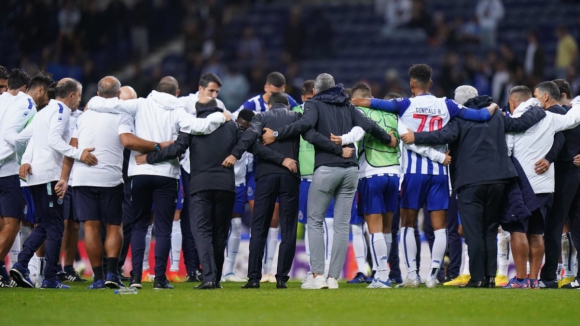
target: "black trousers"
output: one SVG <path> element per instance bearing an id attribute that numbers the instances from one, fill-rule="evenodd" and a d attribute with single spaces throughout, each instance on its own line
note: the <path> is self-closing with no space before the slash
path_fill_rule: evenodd
<path id="1" fill-rule="evenodd" d="M 555 184 L 554 201 L 546 222 L 544 235 L 545 249 L 545 262 L 541 270 L 541 279 L 546 280 L 555 280 L 557 276 L 558 263 L 561 252 L 561 241 L 564 224 L 568 217 L 574 214 L 572 210 L 573 204 L 580 200 L 580 169 L 575 166 L 572 162 L 558 162 L 555 171 Z"/>
<path id="2" fill-rule="evenodd" d="M 145 239 L 151 216 L 151 208 L 154 204 L 154 227 L 153 231 L 156 237 L 155 250 L 155 281 L 166 281 L 166 271 L 167 263 L 171 246 L 171 236 L 179 183 L 177 179 L 167 177 L 148 175 L 137 175 L 132 178 L 131 187 L 131 194 L 133 215 L 131 244 L 132 252 L 132 260 L 134 277 L 139 280 L 141 279 L 145 245 Z"/>
<path id="3" fill-rule="evenodd" d="M 131 179 L 123 175 L 124 185 L 124 190 L 123 213 L 122 220 L 123 236 L 123 240 L 122 247 L 120 253 L 119 262 L 118 266 L 120 270 L 124 266 L 128 252 L 129 247 L 131 243 L 132 225 L 133 217 L 133 213 L 131 201 Z M 102 233 L 103 240 L 105 232 Z"/>
<path id="4" fill-rule="evenodd" d="M 294 259 L 296 247 L 296 241 L 297 221 L 299 201 L 299 190 L 300 180 L 293 176 L 285 174 L 269 174 L 263 176 L 256 180 L 255 200 L 254 213 L 251 224 L 251 230 L 250 247 L 248 267 L 248 277 L 250 281 L 260 281 L 265 244 L 277 197 L 279 201 L 279 221 L 281 237 L 281 242 L 279 248 L 278 262 L 276 280 L 288 281 L 289 277 L 289 273 Z"/>
<path id="5" fill-rule="evenodd" d="M 458 206 L 462 221 L 464 235 L 468 250 L 470 261 L 469 267 L 472 281 L 483 281 L 485 277 L 491 277 L 495 276 L 497 267 L 497 232 L 499 224 L 500 209 L 506 186 L 505 184 L 487 184 L 470 186 L 460 189 L 458 195 Z"/>
<path id="6" fill-rule="evenodd" d="M 191 230 L 192 230 L 190 223 L 190 202 L 191 198 L 190 193 L 190 174 L 186 172 L 182 167 L 181 170 L 181 177 L 183 188 L 184 200 L 180 218 L 180 224 L 182 232 L 182 250 L 184 259 L 184 263 L 188 275 L 194 272 L 195 270 L 200 269 L 200 260 L 194 238 Z"/>
<path id="7" fill-rule="evenodd" d="M 191 195 L 190 210 L 190 220 L 191 230 L 203 268 L 203 282 L 220 282 L 224 260 L 224 251 L 226 246 L 235 199 L 236 192 L 210 190 L 212 191 L 201 191 Z"/>

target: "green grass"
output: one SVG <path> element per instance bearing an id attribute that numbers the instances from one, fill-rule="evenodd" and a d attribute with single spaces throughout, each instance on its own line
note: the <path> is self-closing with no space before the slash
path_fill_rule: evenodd
<path id="1" fill-rule="evenodd" d="M 212 291 L 197 291 L 192 289 L 193 283 L 174 284 L 177 289 L 170 291 L 153 291 L 151 283 L 144 283 L 144 288 L 136 295 L 115 295 L 112 290 L 86 291 L 87 284 L 73 284 L 72 290 L 0 289 L 0 325 L 159 325 L 337 325 L 470 325 L 578 325 L 577 305 L 580 301 L 580 291 L 570 290 L 520 290 L 436 288 L 369 290 L 363 285 L 340 284 L 340 290 L 301 291 L 299 282 L 291 282 L 287 290 L 276 290 L 274 284 L 265 284 L 258 290 L 240 290 L 241 284 L 224 283 L 224 289 Z"/>

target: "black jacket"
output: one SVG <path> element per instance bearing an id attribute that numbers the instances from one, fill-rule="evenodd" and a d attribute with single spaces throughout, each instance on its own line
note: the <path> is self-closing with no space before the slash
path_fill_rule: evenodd
<path id="1" fill-rule="evenodd" d="M 580 126 L 556 133 L 554 137 L 554 142 L 549 152 L 545 157 L 550 163 L 559 162 L 562 164 L 555 164 L 555 168 L 566 167 L 571 164 L 576 155 L 580 154 Z M 570 109 L 571 107 L 555 105 L 547 109 L 549 111 L 553 113 L 565 115 Z"/>
<path id="2" fill-rule="evenodd" d="M 208 135 L 192 135 L 185 133 L 180 133 L 176 141 L 171 145 L 157 152 L 148 153 L 147 158 L 147 163 L 153 164 L 179 157 L 184 154 L 188 147 L 190 150 L 190 162 L 191 166 L 190 175 L 190 195 L 201 191 L 218 190 L 235 192 L 235 177 L 233 167 L 227 168 L 221 165 L 230 153 L 243 133 L 243 132 L 235 122 L 230 121 L 221 126 L 212 133 Z M 252 149 L 260 153 L 262 157 L 273 161 L 282 162 L 284 157 L 275 152 L 265 148 L 264 146 L 259 147 L 255 145 Z M 203 108 L 197 111 L 197 117 L 204 118 L 215 112 L 221 112 L 221 108 Z"/>
<path id="3" fill-rule="evenodd" d="M 280 104 L 275 104 L 269 111 L 255 115 L 252 121 L 252 125 L 243 135 L 239 142 L 230 153 L 239 159 L 243 153 L 257 142 L 262 134 L 263 128 L 269 128 L 273 130 L 277 130 L 293 123 L 297 121 L 301 118 L 301 114 L 289 110 L 287 106 Z M 293 136 L 281 139 L 268 146 L 269 149 L 279 153 L 285 158 L 289 158 L 298 161 L 300 138 L 298 134 Z M 291 174 L 300 179 L 300 172 L 292 173 L 289 170 L 278 163 L 262 160 L 261 154 L 258 154 L 258 162 L 255 174 L 256 179 L 267 174 Z M 331 142 L 329 138 L 324 137 L 310 129 L 303 134 L 304 139 L 313 144 L 315 148 L 319 148 L 328 152 L 336 152 L 339 156 L 342 152 L 341 147 Z"/>
<path id="4" fill-rule="evenodd" d="M 518 160 L 512 155 L 511 160 L 517 172 L 518 176 L 514 181 L 509 183 L 506 189 L 506 194 L 504 198 L 503 197 L 500 219 L 500 223 L 505 230 L 510 231 L 510 224 L 516 222 L 523 222 L 531 216 L 533 211 L 540 208 L 541 206 L 537 199 L 537 197 L 525 173 Z"/>
<path id="5" fill-rule="evenodd" d="M 304 104 L 304 113 L 301 119 L 294 123 L 277 129 L 279 133 L 278 140 L 283 140 L 289 137 L 296 136 L 307 131 L 312 128 L 326 138 L 330 138 L 330 134 L 339 135 L 347 134 L 355 126 L 361 127 L 365 132 L 369 133 L 374 137 L 387 144 L 391 142 L 391 137 L 381 128 L 376 123 L 369 119 L 353 105 L 349 101 L 349 97 L 344 91 L 340 84 L 317 94 L 311 99 Z M 350 158 L 345 159 L 340 155 L 343 150 L 330 152 L 315 146 L 315 169 L 321 166 L 336 166 L 345 167 L 352 166 L 357 167 L 358 163 L 355 154 Z M 348 147 L 355 148 L 352 144 Z"/>
<path id="6" fill-rule="evenodd" d="M 545 117 L 546 113 L 540 108 L 536 107 L 528 111 L 519 118 L 515 119 L 504 116 L 501 112 L 496 112 L 489 121 L 481 123 L 468 121 L 458 118 L 452 119 L 449 124 L 439 131 L 415 133 L 415 144 L 422 144 L 437 145 L 448 144 L 452 157 L 451 178 L 453 187 L 456 191 L 463 186 L 513 178 L 518 175 L 508 155 L 508 150 L 504 133 L 519 133 L 526 130 Z"/>

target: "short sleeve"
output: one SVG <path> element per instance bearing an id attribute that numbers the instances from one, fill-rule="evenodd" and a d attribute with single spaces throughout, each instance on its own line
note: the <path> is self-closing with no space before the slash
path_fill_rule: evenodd
<path id="1" fill-rule="evenodd" d="M 118 133 L 120 134 L 129 133 L 134 134 L 134 118 L 130 115 L 126 114 L 122 114 L 119 118 L 119 122 Z"/>

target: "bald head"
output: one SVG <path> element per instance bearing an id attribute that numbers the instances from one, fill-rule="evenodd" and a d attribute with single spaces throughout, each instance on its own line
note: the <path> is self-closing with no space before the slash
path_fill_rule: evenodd
<path id="1" fill-rule="evenodd" d="M 217 107 L 217 101 L 214 99 L 210 97 L 200 97 L 195 106 L 196 106 L 196 110 L 197 110 L 208 107 Z"/>
<path id="2" fill-rule="evenodd" d="M 179 94 L 179 86 L 177 81 L 174 77 L 168 76 L 166 76 L 161 79 L 156 89 L 156 91 L 169 94 L 176 96 L 180 95 Z"/>
<path id="3" fill-rule="evenodd" d="M 120 88 L 120 94 L 119 98 L 122 100 L 125 100 L 136 99 L 137 97 L 136 91 L 130 86 L 124 86 Z"/>
<path id="4" fill-rule="evenodd" d="M 120 93 L 121 83 L 116 77 L 112 76 L 106 76 L 99 81 L 98 86 L 98 90 L 97 95 L 104 98 L 108 98 L 119 97 Z"/>

